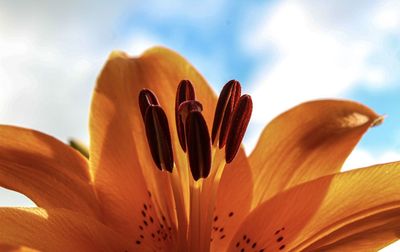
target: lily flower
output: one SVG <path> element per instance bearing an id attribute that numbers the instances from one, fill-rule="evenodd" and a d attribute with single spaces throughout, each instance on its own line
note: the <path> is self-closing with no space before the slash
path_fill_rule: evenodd
<path id="1" fill-rule="evenodd" d="M 239 81 L 231 81 L 226 84 L 218 99 L 204 79 L 183 57 L 165 48 L 152 48 L 136 59 L 120 52 L 112 53 L 98 79 L 91 106 L 89 159 L 74 149 L 50 136 L 33 130 L 4 125 L 0 127 L 0 186 L 22 193 L 31 199 L 37 206 L 33 208 L 0 208 L 0 248 L 6 251 L 109 251 L 117 252 L 148 251 L 258 251 L 376 251 L 399 239 L 400 223 L 400 163 L 389 163 L 340 173 L 341 166 L 361 137 L 370 127 L 380 123 L 383 119 L 370 109 L 356 102 L 340 100 L 320 100 L 303 103 L 275 118 L 264 130 L 253 152 L 247 158 L 240 144 L 252 112 L 251 96 L 241 94 Z"/>

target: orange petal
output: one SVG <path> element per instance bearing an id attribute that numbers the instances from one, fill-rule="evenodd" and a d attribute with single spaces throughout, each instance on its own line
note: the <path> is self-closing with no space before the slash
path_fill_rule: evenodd
<path id="1" fill-rule="evenodd" d="M 249 158 L 255 181 L 253 205 L 256 205 L 271 197 L 277 193 L 300 183 L 326 175 L 338 172 L 345 160 L 361 137 L 369 127 L 381 121 L 380 117 L 367 107 L 355 102 L 336 100 L 322 100 L 304 103 L 284 113 L 276 118 L 265 128 L 255 149 Z"/>
<path id="2" fill-rule="evenodd" d="M 50 208 L 60 207 L 78 211 L 91 215 L 98 215 L 98 205 L 93 188 L 90 183 L 87 161 L 77 152 L 68 146 L 49 136 L 36 131 L 10 126 L 0 126 L 0 186 L 19 192 L 24 194 L 41 207 Z"/>
<path id="3" fill-rule="evenodd" d="M 398 239 L 400 224 L 400 174 L 400 162 L 375 166 L 327 176 L 299 185 L 277 195 L 254 209 L 239 228 L 230 244 L 230 249 L 245 248 L 250 248 L 255 242 L 257 250 L 274 251 L 325 251 L 329 249 L 336 251 L 375 251 Z"/>
<path id="4" fill-rule="evenodd" d="M 188 62 L 176 53 L 164 48 L 155 48 L 145 52 L 140 58 L 129 58 L 123 53 L 113 53 L 106 64 L 99 78 L 92 101 L 90 125 L 91 139 L 90 159 L 92 172 L 95 178 L 95 185 L 106 216 L 106 222 L 122 232 L 133 235 L 140 235 L 141 230 L 137 226 L 144 221 L 141 211 L 144 204 L 157 206 L 158 217 L 165 215 L 170 222 L 174 221 L 171 189 L 169 185 L 168 174 L 157 169 L 151 157 L 147 141 L 138 103 L 139 92 L 145 87 L 155 92 L 168 117 L 174 145 L 179 146 L 174 123 L 174 108 L 176 88 L 181 79 L 189 79 L 193 81 L 200 100 L 204 98 L 206 104 L 208 99 L 214 100 L 211 90 L 207 85 L 204 80 Z M 152 200 L 148 195 L 148 191 L 152 194 Z"/>
<path id="5" fill-rule="evenodd" d="M 65 209 L 49 209 L 45 210 L 41 208 L 0 208 L 0 243 L 5 244 L 10 244 L 14 246 L 21 245 L 34 249 L 44 251 L 58 251 L 62 252 L 79 251 L 133 251 L 134 241 L 129 242 L 124 238 L 93 218 Z M 140 251 L 146 251 L 146 247 L 142 246 Z"/>

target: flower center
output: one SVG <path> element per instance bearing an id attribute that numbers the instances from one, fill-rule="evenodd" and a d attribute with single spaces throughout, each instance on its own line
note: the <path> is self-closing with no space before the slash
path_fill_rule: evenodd
<path id="1" fill-rule="evenodd" d="M 218 146 L 220 150 L 225 147 L 225 159 L 226 163 L 232 162 L 239 148 L 251 116 L 252 108 L 252 101 L 250 95 L 245 95 L 241 96 L 241 88 L 240 83 L 234 80 L 228 82 L 223 88 L 219 97 L 215 112 L 211 136 L 211 142 L 207 125 L 202 114 L 203 107 L 201 103 L 195 100 L 195 91 L 189 80 L 182 80 L 178 86 L 175 105 L 175 120 L 179 142 L 184 152 L 188 152 L 188 156 L 193 179 L 207 178 L 210 172 L 211 164 L 211 143 L 214 147 Z M 147 89 L 143 89 L 139 95 L 139 103 L 141 112 L 145 125 L 147 138 L 153 159 L 155 163 L 160 170 L 166 170 L 172 173 L 173 163 L 173 156 L 170 131 L 169 132 L 168 120 L 165 113 L 159 104 L 156 95 L 151 91 Z"/>
<path id="2" fill-rule="evenodd" d="M 250 119 L 252 111 L 252 101 L 249 95 L 241 95 L 241 87 L 239 82 L 234 80 L 230 81 L 223 87 L 216 106 L 212 128 L 211 137 L 205 120 L 202 114 L 203 108 L 202 104 L 196 100 L 195 91 L 190 81 L 182 80 L 178 85 L 175 102 L 175 122 L 180 148 L 175 151 L 186 154 L 186 158 L 183 162 L 176 153 L 174 161 L 170 130 L 167 117 L 156 96 L 151 90 L 143 89 L 139 95 L 139 104 L 146 131 L 150 151 L 155 164 L 162 171 L 168 171 L 171 175 L 171 185 L 174 197 L 177 219 L 178 241 L 177 250 L 182 251 L 208 251 L 210 246 L 210 238 L 212 227 L 213 214 L 218 187 L 225 165 L 233 161 L 239 149 Z"/>

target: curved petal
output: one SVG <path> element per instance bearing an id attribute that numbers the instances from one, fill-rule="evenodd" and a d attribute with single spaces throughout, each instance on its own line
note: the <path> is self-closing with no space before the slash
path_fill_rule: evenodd
<path id="1" fill-rule="evenodd" d="M 58 251 L 62 252 L 79 251 L 134 251 L 135 246 L 140 246 L 141 251 L 146 249 L 146 247 L 134 244 L 134 240 L 130 243 L 124 238 L 93 218 L 65 209 L 49 209 L 45 210 L 41 208 L 0 208 L 0 243 L 15 245 L 21 245 L 29 247 L 33 249 L 44 251 Z"/>
<path id="2" fill-rule="evenodd" d="M 138 238 L 145 233 L 149 231 L 146 224 L 146 231 L 142 222 L 151 223 L 145 218 L 148 216 L 158 221 L 153 211 L 142 216 L 141 210 L 154 209 L 156 205 L 150 196 L 158 197 L 156 189 L 152 188 L 153 183 L 146 185 L 144 176 L 152 178 L 156 169 L 152 162 L 144 137 L 144 130 L 139 118 L 136 88 L 142 83 L 140 76 L 135 74 L 136 65 L 135 61 L 124 56 L 114 55 L 106 64 L 99 78 L 95 89 L 91 107 L 90 126 L 91 141 L 90 146 L 90 165 L 96 191 L 101 205 L 104 218 L 104 222 L 120 232 L 132 237 Z"/>
<path id="3" fill-rule="evenodd" d="M 364 251 L 366 246 L 372 252 L 398 239 L 400 224 L 400 186 L 398 182 L 400 178 L 400 162 L 375 166 L 327 176 L 299 185 L 277 195 L 254 209 L 239 228 L 230 244 L 231 249 L 243 248 L 247 249 L 255 244 L 256 249 L 263 249 L 267 251 L 323 251 L 327 248 L 337 251 L 351 247 L 352 251 Z"/>
<path id="4" fill-rule="evenodd" d="M 91 215 L 98 215 L 98 203 L 92 186 L 90 180 L 87 162 L 80 154 L 68 146 L 57 140 L 47 135 L 36 131 L 10 126 L 3 126 L 0 126 L 0 186 L 25 194 L 40 207 L 49 208 L 61 207 L 77 211 Z"/>
<path id="5" fill-rule="evenodd" d="M 368 108 L 358 103 L 339 100 L 319 100 L 301 104 L 284 113 L 273 120 L 264 130 L 257 145 L 249 158 L 255 180 L 253 205 L 255 206 L 281 191 L 303 182 L 340 171 L 341 166 L 356 144 L 370 126 L 380 122 L 382 118 Z"/>
<path id="6" fill-rule="evenodd" d="M 175 159 L 178 169 L 189 169 L 183 165 L 186 157 L 181 149 L 176 132 L 174 107 L 176 90 L 177 86 L 182 79 L 189 79 L 193 84 L 196 91 L 196 97 L 204 106 L 203 114 L 208 124 L 211 125 L 216 102 L 216 98 L 212 91 L 203 78 L 186 60 L 176 53 L 164 48 L 154 48 L 147 51 L 138 58 L 130 58 L 123 53 L 114 53 L 106 64 L 98 80 L 92 103 L 90 127 L 91 135 L 90 155 L 91 169 L 94 175 L 96 188 L 98 195 L 102 202 L 107 222 L 122 232 L 134 235 L 139 235 L 138 224 L 144 221 L 141 213 L 143 204 L 150 204 L 159 205 L 162 212 L 171 211 L 171 191 L 169 187 L 168 174 L 159 171 L 152 160 L 145 135 L 145 131 L 138 104 L 139 91 L 144 88 L 150 89 L 155 93 L 169 120 L 173 143 Z M 147 190 L 151 191 L 152 199 L 147 198 Z M 232 176 L 231 180 L 236 180 L 236 176 Z"/>
<path id="7" fill-rule="evenodd" d="M 114 53 L 107 62 L 98 80 L 94 94 L 91 108 L 90 129 L 91 136 L 90 155 L 91 169 L 94 176 L 97 194 L 101 201 L 106 222 L 121 232 L 140 237 L 144 231 L 150 236 L 158 228 L 145 225 L 140 228 L 139 226 L 145 222 L 150 224 L 149 216 L 158 223 L 166 221 L 163 225 L 174 226 L 175 219 L 172 195 L 168 173 L 159 171 L 154 164 L 149 149 L 138 103 L 139 93 L 143 88 L 151 89 L 157 94 L 160 103 L 164 108 L 170 122 L 174 122 L 174 108 L 176 88 L 180 79 L 185 78 L 193 79 L 201 84 L 205 85 L 200 75 L 178 54 L 163 48 L 156 48 L 148 51 L 138 58 L 130 58 L 123 53 Z M 152 213 L 142 214 L 144 205 L 153 206 Z M 172 130 L 173 136 L 176 132 Z"/>
<path id="8" fill-rule="evenodd" d="M 305 250 L 310 251 L 377 251 L 400 239 L 399 222 L 400 222 L 399 211 L 400 210 L 396 209 L 392 211 L 388 211 L 366 218 L 361 221 L 346 225 L 323 238 L 308 246 Z"/>

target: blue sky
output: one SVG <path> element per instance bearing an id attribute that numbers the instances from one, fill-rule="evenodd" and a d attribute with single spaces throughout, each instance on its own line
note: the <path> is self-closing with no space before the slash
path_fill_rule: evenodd
<path id="1" fill-rule="evenodd" d="M 400 103 L 398 96 L 400 89 L 400 3 L 396 1 L 322 1 L 309 0 L 297 1 L 230 1 L 226 0 L 184 1 L 84 1 L 17 1 L 0 1 L 0 116 L 1 123 L 18 125 L 37 129 L 65 140 L 72 136 L 88 141 L 87 119 L 92 89 L 97 75 L 111 50 L 121 49 L 135 56 L 152 45 L 163 45 L 178 51 L 192 62 L 213 86 L 217 90 L 230 79 L 236 79 L 242 82 L 245 91 L 253 95 L 255 108 L 249 132 L 245 138 L 246 149 L 250 151 L 264 125 L 279 113 L 303 101 L 320 98 L 342 98 L 353 99 L 366 104 L 387 117 L 384 124 L 369 131 L 348 161 L 345 167 L 353 167 L 400 159 Z M 0 191 L 0 205 L 30 204 L 24 199 L 5 191 Z"/>

